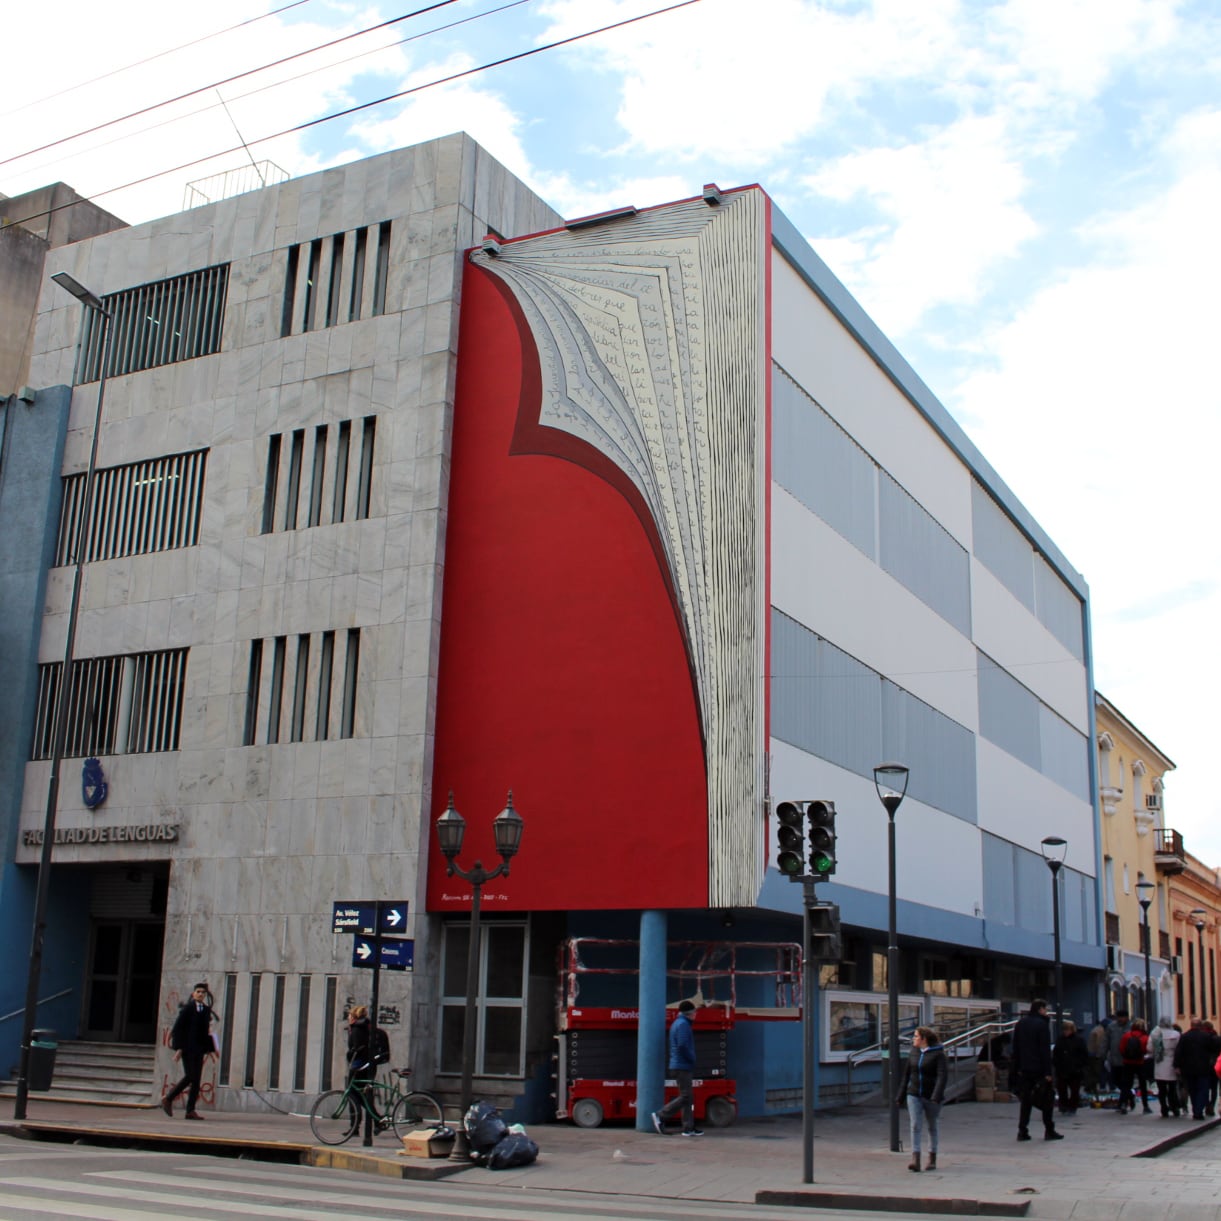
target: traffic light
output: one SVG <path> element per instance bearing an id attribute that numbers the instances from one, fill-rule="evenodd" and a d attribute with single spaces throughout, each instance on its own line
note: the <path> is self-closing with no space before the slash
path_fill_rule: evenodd
<path id="1" fill-rule="evenodd" d="M 832 904 L 816 904 L 809 907 L 810 929 L 810 944 L 808 948 L 809 958 L 818 963 L 837 962 L 842 958 L 842 942 L 839 906 Z"/>
<path id="2" fill-rule="evenodd" d="M 800 804 L 790 801 L 782 801 L 776 808 L 778 854 L 777 867 L 781 874 L 794 881 L 799 880 L 805 872 L 804 837 L 804 814 Z"/>
<path id="3" fill-rule="evenodd" d="M 815 881 L 827 881 L 836 870 L 836 851 L 835 806 L 832 801 L 816 800 L 808 802 L 810 858 L 809 872 Z"/>

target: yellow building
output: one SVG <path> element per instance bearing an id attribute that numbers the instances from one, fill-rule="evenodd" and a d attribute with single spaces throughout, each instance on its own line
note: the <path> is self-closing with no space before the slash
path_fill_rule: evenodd
<path id="1" fill-rule="evenodd" d="M 1181 836 L 1165 830 L 1163 777 L 1175 768 L 1174 762 L 1100 693 L 1095 693 L 1096 731 L 1107 964 L 1107 1008 L 1112 1012 L 1123 1009 L 1154 1022 L 1160 1015 L 1177 1015 L 1175 978 L 1171 932 L 1173 925 L 1168 879 L 1176 871 L 1173 852 L 1165 853 L 1167 834 L 1176 840 L 1179 858 L 1182 854 Z M 1149 931 L 1148 959 L 1142 934 L 1146 917 Z"/>

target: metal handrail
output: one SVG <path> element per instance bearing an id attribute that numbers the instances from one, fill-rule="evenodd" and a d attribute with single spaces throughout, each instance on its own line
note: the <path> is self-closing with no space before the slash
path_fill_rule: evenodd
<path id="1" fill-rule="evenodd" d="M 66 988 L 55 994 L 37 1001 L 37 1007 L 69 995 L 73 992 L 74 988 Z M 0 1022 L 6 1021 L 24 1014 L 26 1009 L 24 1007 L 0 1016 Z"/>
<path id="2" fill-rule="evenodd" d="M 1017 1023 L 1017 1018 L 993 1020 L 968 1029 L 943 1041 L 940 1045 L 947 1052 L 957 1052 L 964 1046 L 991 1035 L 1011 1033 Z M 887 1050 L 888 1042 L 884 1040 L 868 1047 L 855 1050 L 847 1055 L 847 1097 L 850 1105 L 852 1101 L 852 1088 L 853 1070 L 858 1061 L 883 1059 L 882 1053 Z M 953 1054 L 946 1056 L 952 1066 L 957 1067 L 960 1056 Z M 912 1030 L 923 1023 L 913 1020 L 908 1028 Z M 904 1035 L 901 1029 L 900 1038 L 903 1042 Z"/>

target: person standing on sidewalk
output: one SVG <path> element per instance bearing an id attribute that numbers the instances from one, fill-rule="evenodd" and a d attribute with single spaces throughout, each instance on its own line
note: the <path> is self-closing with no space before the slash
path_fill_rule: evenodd
<path id="1" fill-rule="evenodd" d="M 1037 998 L 1032 1002 L 1029 1012 L 1018 1021 L 1013 1033 L 1013 1075 L 1020 1105 L 1017 1141 L 1030 1141 L 1029 1122 L 1032 1109 L 1038 1108 L 1042 1115 L 1045 1140 L 1058 1140 L 1064 1137 L 1055 1129 L 1053 1117 L 1055 1098 L 1052 1076 L 1053 1070 L 1049 1023 L 1047 1017 L 1047 1001 Z"/>
<path id="2" fill-rule="evenodd" d="M 1081 1035 L 1072 1021 L 1064 1020 L 1062 1034 L 1053 1051 L 1053 1059 L 1060 1114 L 1074 1114 L 1080 1106 L 1082 1082 L 1085 1076 L 1090 1058 L 1085 1039 Z"/>
<path id="3" fill-rule="evenodd" d="M 1107 1060 L 1111 1081 L 1121 1091 L 1116 1114 L 1126 1114 L 1132 1103 L 1131 1087 L 1129 1082 L 1125 1101 L 1124 1085 L 1123 1058 L 1120 1048 L 1122 1041 L 1130 1029 L 1128 1010 L 1117 1009 L 1107 1027 L 1108 1041 Z"/>
<path id="4" fill-rule="evenodd" d="M 1120 1083 L 1120 1112 L 1135 1111 L 1135 1092 L 1139 1087 L 1144 1113 L 1150 1113 L 1148 1090 L 1149 1076 L 1146 1069 L 1148 1053 L 1148 1038 L 1144 1021 L 1138 1018 L 1132 1021 L 1120 1044 L 1120 1051 L 1122 1059 Z"/>
<path id="5" fill-rule="evenodd" d="M 910 1120 L 912 1159 L 907 1169 L 921 1172 L 921 1137 L 925 1120 L 929 1130 L 929 1152 L 926 1169 L 936 1169 L 938 1146 L 938 1121 L 948 1077 L 946 1058 L 936 1031 L 922 1025 L 913 1032 L 910 1054 L 902 1069 L 896 1093 L 896 1106 L 905 1098 Z"/>
<path id="6" fill-rule="evenodd" d="M 208 1057 L 216 1053 L 210 1030 L 210 1022 L 215 1015 L 209 1003 L 209 989 L 206 981 L 194 985 L 191 998 L 181 1006 L 170 1033 L 170 1045 L 174 1050 L 174 1060 L 183 1064 L 184 1076 L 162 1101 L 161 1106 L 167 1116 L 172 1116 L 172 1102 L 180 1093 L 187 1091 L 186 1120 L 202 1120 L 196 1109 L 200 1092 L 203 1067 Z"/>
<path id="7" fill-rule="evenodd" d="M 693 1024 L 694 1002 L 684 999 L 678 1006 L 678 1013 L 671 1025 L 668 1041 L 669 1050 L 668 1071 L 674 1075 L 678 1088 L 679 1094 L 651 1116 L 655 1131 L 664 1135 L 666 1121 L 681 1108 L 683 1119 L 682 1135 L 689 1137 L 703 1136 L 703 1132 L 695 1126 L 694 1107 L 693 1078 L 696 1060 Z"/>
<path id="8" fill-rule="evenodd" d="M 1214 1064 L 1218 1054 L 1217 1036 L 1209 1033 L 1200 1019 L 1194 1019 L 1189 1029 L 1182 1034 L 1174 1055 L 1174 1065 L 1179 1070 L 1186 1085 L 1191 1105 L 1193 1120 L 1204 1120 L 1208 1102 L 1210 1079 L 1214 1074 Z"/>
<path id="9" fill-rule="evenodd" d="M 1108 1019 L 1101 1019 L 1090 1031 L 1087 1042 L 1089 1057 L 1085 1083 L 1086 1092 L 1095 1099 L 1095 1106 L 1100 1095 L 1110 1090 L 1108 1058 L 1108 1046 L 1109 1042 L 1107 1027 Z"/>
<path id="10" fill-rule="evenodd" d="M 1163 1118 L 1180 1117 L 1181 1109 L 1178 1072 L 1173 1064 L 1180 1037 L 1180 1031 L 1173 1024 L 1169 1016 L 1162 1016 L 1150 1039 L 1155 1080 L 1157 1084 L 1160 1113 Z"/>

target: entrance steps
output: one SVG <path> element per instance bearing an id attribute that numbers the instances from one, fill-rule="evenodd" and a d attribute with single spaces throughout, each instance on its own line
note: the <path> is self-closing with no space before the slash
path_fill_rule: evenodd
<path id="1" fill-rule="evenodd" d="M 31 1091 L 31 1098 L 53 1101 L 103 1103 L 118 1105 L 145 1106 L 154 1103 L 155 1047 L 151 1044 L 129 1044 L 89 1041 L 63 1041 L 58 1046 L 51 1089 L 47 1091 Z M 16 1095 L 17 1075 L 15 1071 L 7 1081 L 0 1081 L 0 1099 L 11 1098 Z"/>

